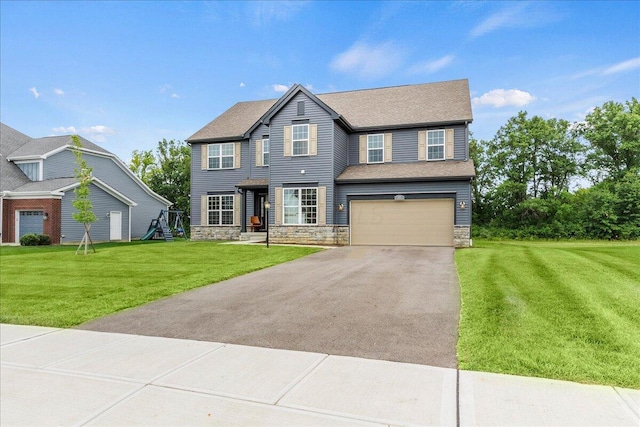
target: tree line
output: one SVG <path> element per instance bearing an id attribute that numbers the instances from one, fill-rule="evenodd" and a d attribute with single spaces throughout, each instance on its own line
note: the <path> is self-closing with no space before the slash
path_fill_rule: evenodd
<path id="1" fill-rule="evenodd" d="M 527 112 L 521 112 L 500 128 L 490 141 L 470 139 L 470 155 L 476 166 L 477 177 L 473 183 L 473 232 L 476 237 L 525 238 L 640 239 L 640 105 L 636 97 L 623 103 L 610 101 L 592 110 L 581 123 L 554 118 L 547 119 L 537 116 L 529 117 Z"/>

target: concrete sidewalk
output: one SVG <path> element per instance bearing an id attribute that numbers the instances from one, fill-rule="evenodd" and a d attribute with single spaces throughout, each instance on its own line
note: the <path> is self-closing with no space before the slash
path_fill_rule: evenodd
<path id="1" fill-rule="evenodd" d="M 209 342 L 99 332 L 10 325 L 0 325 L 0 422 L 1 426 L 22 425 L 400 425 L 619 425 L 640 426 L 640 391 L 559 381 L 465 371 L 421 365 Z"/>

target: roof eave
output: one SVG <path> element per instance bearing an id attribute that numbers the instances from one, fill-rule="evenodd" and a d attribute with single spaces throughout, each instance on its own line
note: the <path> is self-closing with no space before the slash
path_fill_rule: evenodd
<path id="1" fill-rule="evenodd" d="M 352 126 L 351 128 L 353 132 L 365 132 L 381 130 L 386 129 L 396 129 L 419 128 L 429 127 L 446 126 L 456 125 L 463 124 L 468 124 L 472 123 L 472 119 L 457 119 L 453 120 L 434 122 L 410 123 L 406 124 L 402 124 L 388 125 L 382 124 L 374 126 L 354 127 Z"/>
<path id="2" fill-rule="evenodd" d="M 336 184 L 353 184 L 376 183 L 386 183 L 409 182 L 422 182 L 445 181 L 464 181 L 472 179 L 476 176 L 474 175 L 463 175 L 459 176 L 450 176 L 428 177 L 416 177 L 396 178 L 392 177 L 386 178 L 338 178 L 335 179 Z"/>

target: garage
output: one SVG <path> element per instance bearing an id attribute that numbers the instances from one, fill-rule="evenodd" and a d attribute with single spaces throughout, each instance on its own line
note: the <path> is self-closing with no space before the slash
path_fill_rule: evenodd
<path id="1" fill-rule="evenodd" d="M 353 200 L 350 204 L 350 228 L 352 245 L 399 245 L 422 246 L 454 246 L 454 203 L 453 199 L 444 199 L 379 200 Z"/>
<path id="2" fill-rule="evenodd" d="M 43 211 L 19 211 L 18 219 L 19 223 L 18 229 L 19 231 L 18 238 L 20 238 L 26 234 L 43 234 Z"/>

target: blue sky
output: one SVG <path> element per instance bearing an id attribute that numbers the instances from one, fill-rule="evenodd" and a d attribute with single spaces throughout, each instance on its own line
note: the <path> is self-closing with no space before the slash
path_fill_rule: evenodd
<path id="1" fill-rule="evenodd" d="M 301 83 L 316 93 L 410 84 L 469 78 L 474 117 L 471 129 L 477 138 L 490 139 L 507 120 L 521 110 L 547 118 L 582 120 L 590 109 L 609 100 L 623 101 L 640 96 L 640 2 L 483 2 L 467 1 L 445 2 L 172 2 L 168 1 L 122 2 L 25 2 L 1 0 L 0 5 L 0 120 L 31 137 L 78 133 L 128 161 L 133 150 L 153 149 L 162 138 L 184 140 L 238 101 L 277 98 L 293 83 Z"/>

